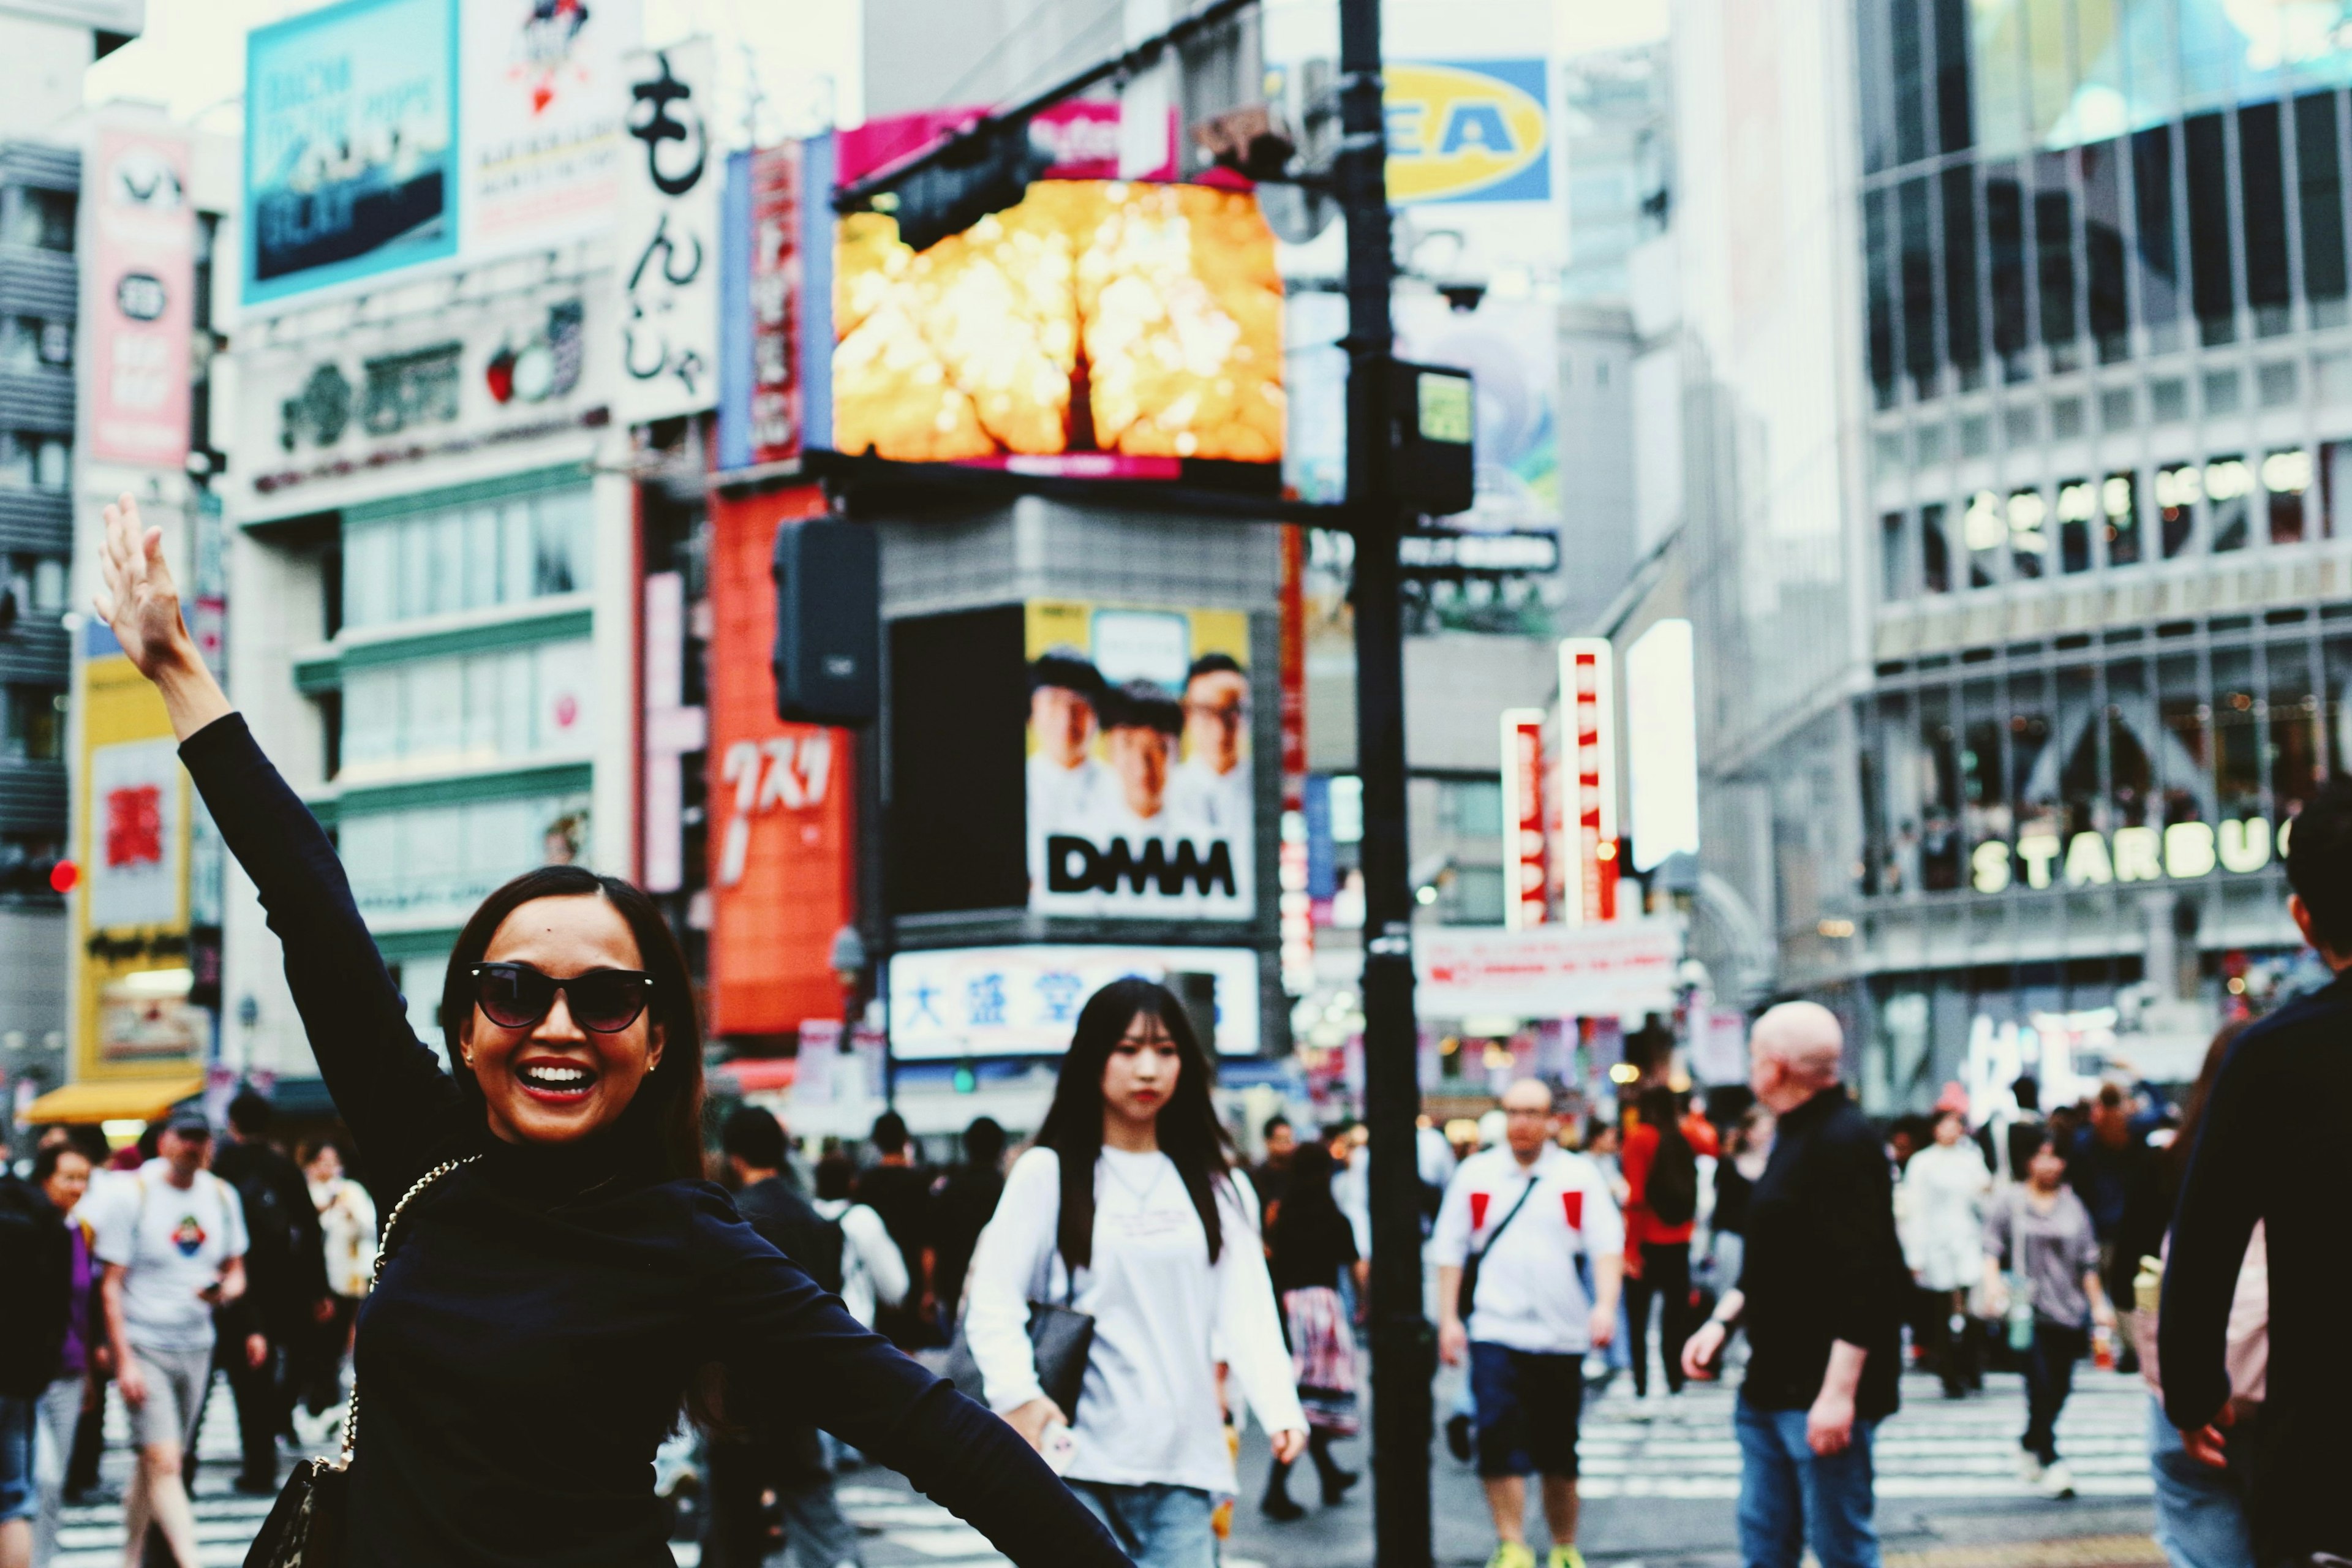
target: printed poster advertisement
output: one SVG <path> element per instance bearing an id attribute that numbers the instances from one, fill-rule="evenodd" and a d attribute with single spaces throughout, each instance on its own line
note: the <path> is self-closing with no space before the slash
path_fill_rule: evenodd
<path id="1" fill-rule="evenodd" d="M 352 0 L 255 30 L 249 35 L 245 183 L 247 212 L 243 299 L 251 305 L 457 254 L 458 244 L 457 103 L 457 13 L 455 0 Z"/>
<path id="2" fill-rule="evenodd" d="M 635 141 L 626 156 L 619 217 L 623 376 L 614 403 L 615 422 L 629 426 L 711 409 L 717 395 L 720 196 L 725 173 L 708 122 L 717 68 L 713 44 L 706 37 L 668 48 L 636 52 L 629 58 L 626 132 Z"/>
<path id="3" fill-rule="evenodd" d="M 1246 613 L 1040 601 L 1026 606 L 1026 656 L 1029 667 L 1026 797 L 1031 910 L 1051 915 L 1246 921 L 1255 912 L 1253 762 L 1250 753 L 1251 679 Z"/>
<path id="4" fill-rule="evenodd" d="M 464 130 L 468 208 L 465 217 L 467 254 L 543 247 L 609 226 L 619 199 L 628 139 L 625 128 L 624 57 L 640 42 L 638 6 L 617 0 L 464 0 Z"/>
<path id="5" fill-rule="evenodd" d="M 96 199 L 90 218 L 93 252 L 82 314 L 89 365 L 87 456 L 100 460 L 181 469 L 186 461 L 190 419 L 190 368 L 195 219 L 187 193 L 191 147 L 184 134 L 108 126 L 98 131 L 95 148 Z"/>

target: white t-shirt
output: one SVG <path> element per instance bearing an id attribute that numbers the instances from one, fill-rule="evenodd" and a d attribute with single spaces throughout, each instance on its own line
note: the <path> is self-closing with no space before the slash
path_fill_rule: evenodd
<path id="1" fill-rule="evenodd" d="M 1269 1430 L 1305 1429 L 1263 1252 L 1252 1217 L 1229 1181 L 1218 1188 L 1223 1247 L 1213 1267 L 1199 1215 L 1173 1163 L 1164 1154 L 1104 1150 L 1097 1163 L 1091 1265 L 1078 1271 L 1074 1296 L 1057 1248 L 1059 1155 L 1038 1147 L 1015 1162 L 993 1217 L 978 1240 L 967 1286 L 966 1340 L 986 1380 L 988 1403 L 1001 1414 L 1041 1394 L 1026 1329 L 1029 1300 L 1065 1301 L 1097 1323 L 1078 1409 L 1073 1415 L 1071 1479 L 1125 1485 L 1163 1483 L 1231 1494 L 1237 1482 L 1223 1435 L 1213 1380 L 1214 1362 L 1226 1361 L 1251 1408 Z"/>
<path id="2" fill-rule="evenodd" d="M 218 1283 L 225 1263 L 247 1253 L 247 1238 L 241 1202 L 235 1189 L 208 1172 L 199 1171 L 191 1187 L 184 1190 L 171 1184 L 169 1163 L 159 1158 L 147 1163 L 134 1178 L 108 1183 L 89 1219 L 97 1237 L 95 1253 L 101 1262 L 126 1266 L 122 1294 L 125 1331 L 133 1346 L 162 1351 L 205 1350 L 214 1342 L 213 1308 L 200 1293 Z"/>
<path id="3" fill-rule="evenodd" d="M 1622 1219 L 1599 1166 L 1581 1155 L 1547 1145 L 1532 1168 L 1521 1165 L 1507 1146 L 1484 1151 L 1464 1161 L 1446 1191 L 1431 1241 L 1431 1258 L 1437 1266 L 1461 1268 L 1473 1248 L 1486 1247 L 1468 1332 L 1471 1340 L 1530 1352 L 1581 1354 L 1591 1349 L 1591 1300 L 1574 1266 L 1579 1252 L 1596 1259 L 1621 1256 L 1625 1244 Z M 1536 1185 L 1517 1216 L 1488 1245 L 1531 1181 Z"/>

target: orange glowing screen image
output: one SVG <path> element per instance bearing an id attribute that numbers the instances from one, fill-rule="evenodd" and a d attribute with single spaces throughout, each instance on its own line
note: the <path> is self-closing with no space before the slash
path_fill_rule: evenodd
<path id="1" fill-rule="evenodd" d="M 1272 236 L 1251 195 L 1200 185 L 1058 180 L 1033 184 L 1023 201 L 918 254 L 899 241 L 896 221 L 884 214 L 853 214 L 840 223 L 835 279 L 835 442 L 840 450 L 908 461 L 966 461 L 1100 453 L 1142 458 L 1279 462 L 1284 427 L 1282 293 Z"/>

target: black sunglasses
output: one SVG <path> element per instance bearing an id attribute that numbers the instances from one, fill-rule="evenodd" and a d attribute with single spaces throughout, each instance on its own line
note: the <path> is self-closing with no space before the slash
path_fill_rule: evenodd
<path id="1" fill-rule="evenodd" d="M 650 975 L 639 971 L 600 969 L 561 979 L 547 975 L 528 963 L 488 963 L 472 966 L 478 1006 L 493 1024 L 510 1030 L 535 1027 L 551 1011 L 558 990 L 564 993 L 572 1019 L 585 1030 L 614 1034 L 627 1028 L 645 1012 L 654 983 Z"/>

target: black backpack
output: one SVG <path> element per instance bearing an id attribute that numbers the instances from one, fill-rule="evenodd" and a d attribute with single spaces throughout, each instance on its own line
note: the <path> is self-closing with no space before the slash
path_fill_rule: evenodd
<path id="1" fill-rule="evenodd" d="M 1671 1227 L 1690 1224 L 1696 1215 L 1698 1191 L 1696 1159 L 1694 1150 L 1678 1128 L 1670 1125 L 1659 1128 L 1659 1142 L 1648 1173 L 1644 1197 L 1650 1211 L 1661 1225 Z"/>
<path id="2" fill-rule="evenodd" d="M 793 1184 L 779 1176 L 757 1183 L 737 1194 L 737 1208 L 753 1229 L 804 1270 L 824 1289 L 838 1296 L 844 1284 L 845 1237 L 839 1222 L 824 1218 Z"/>

